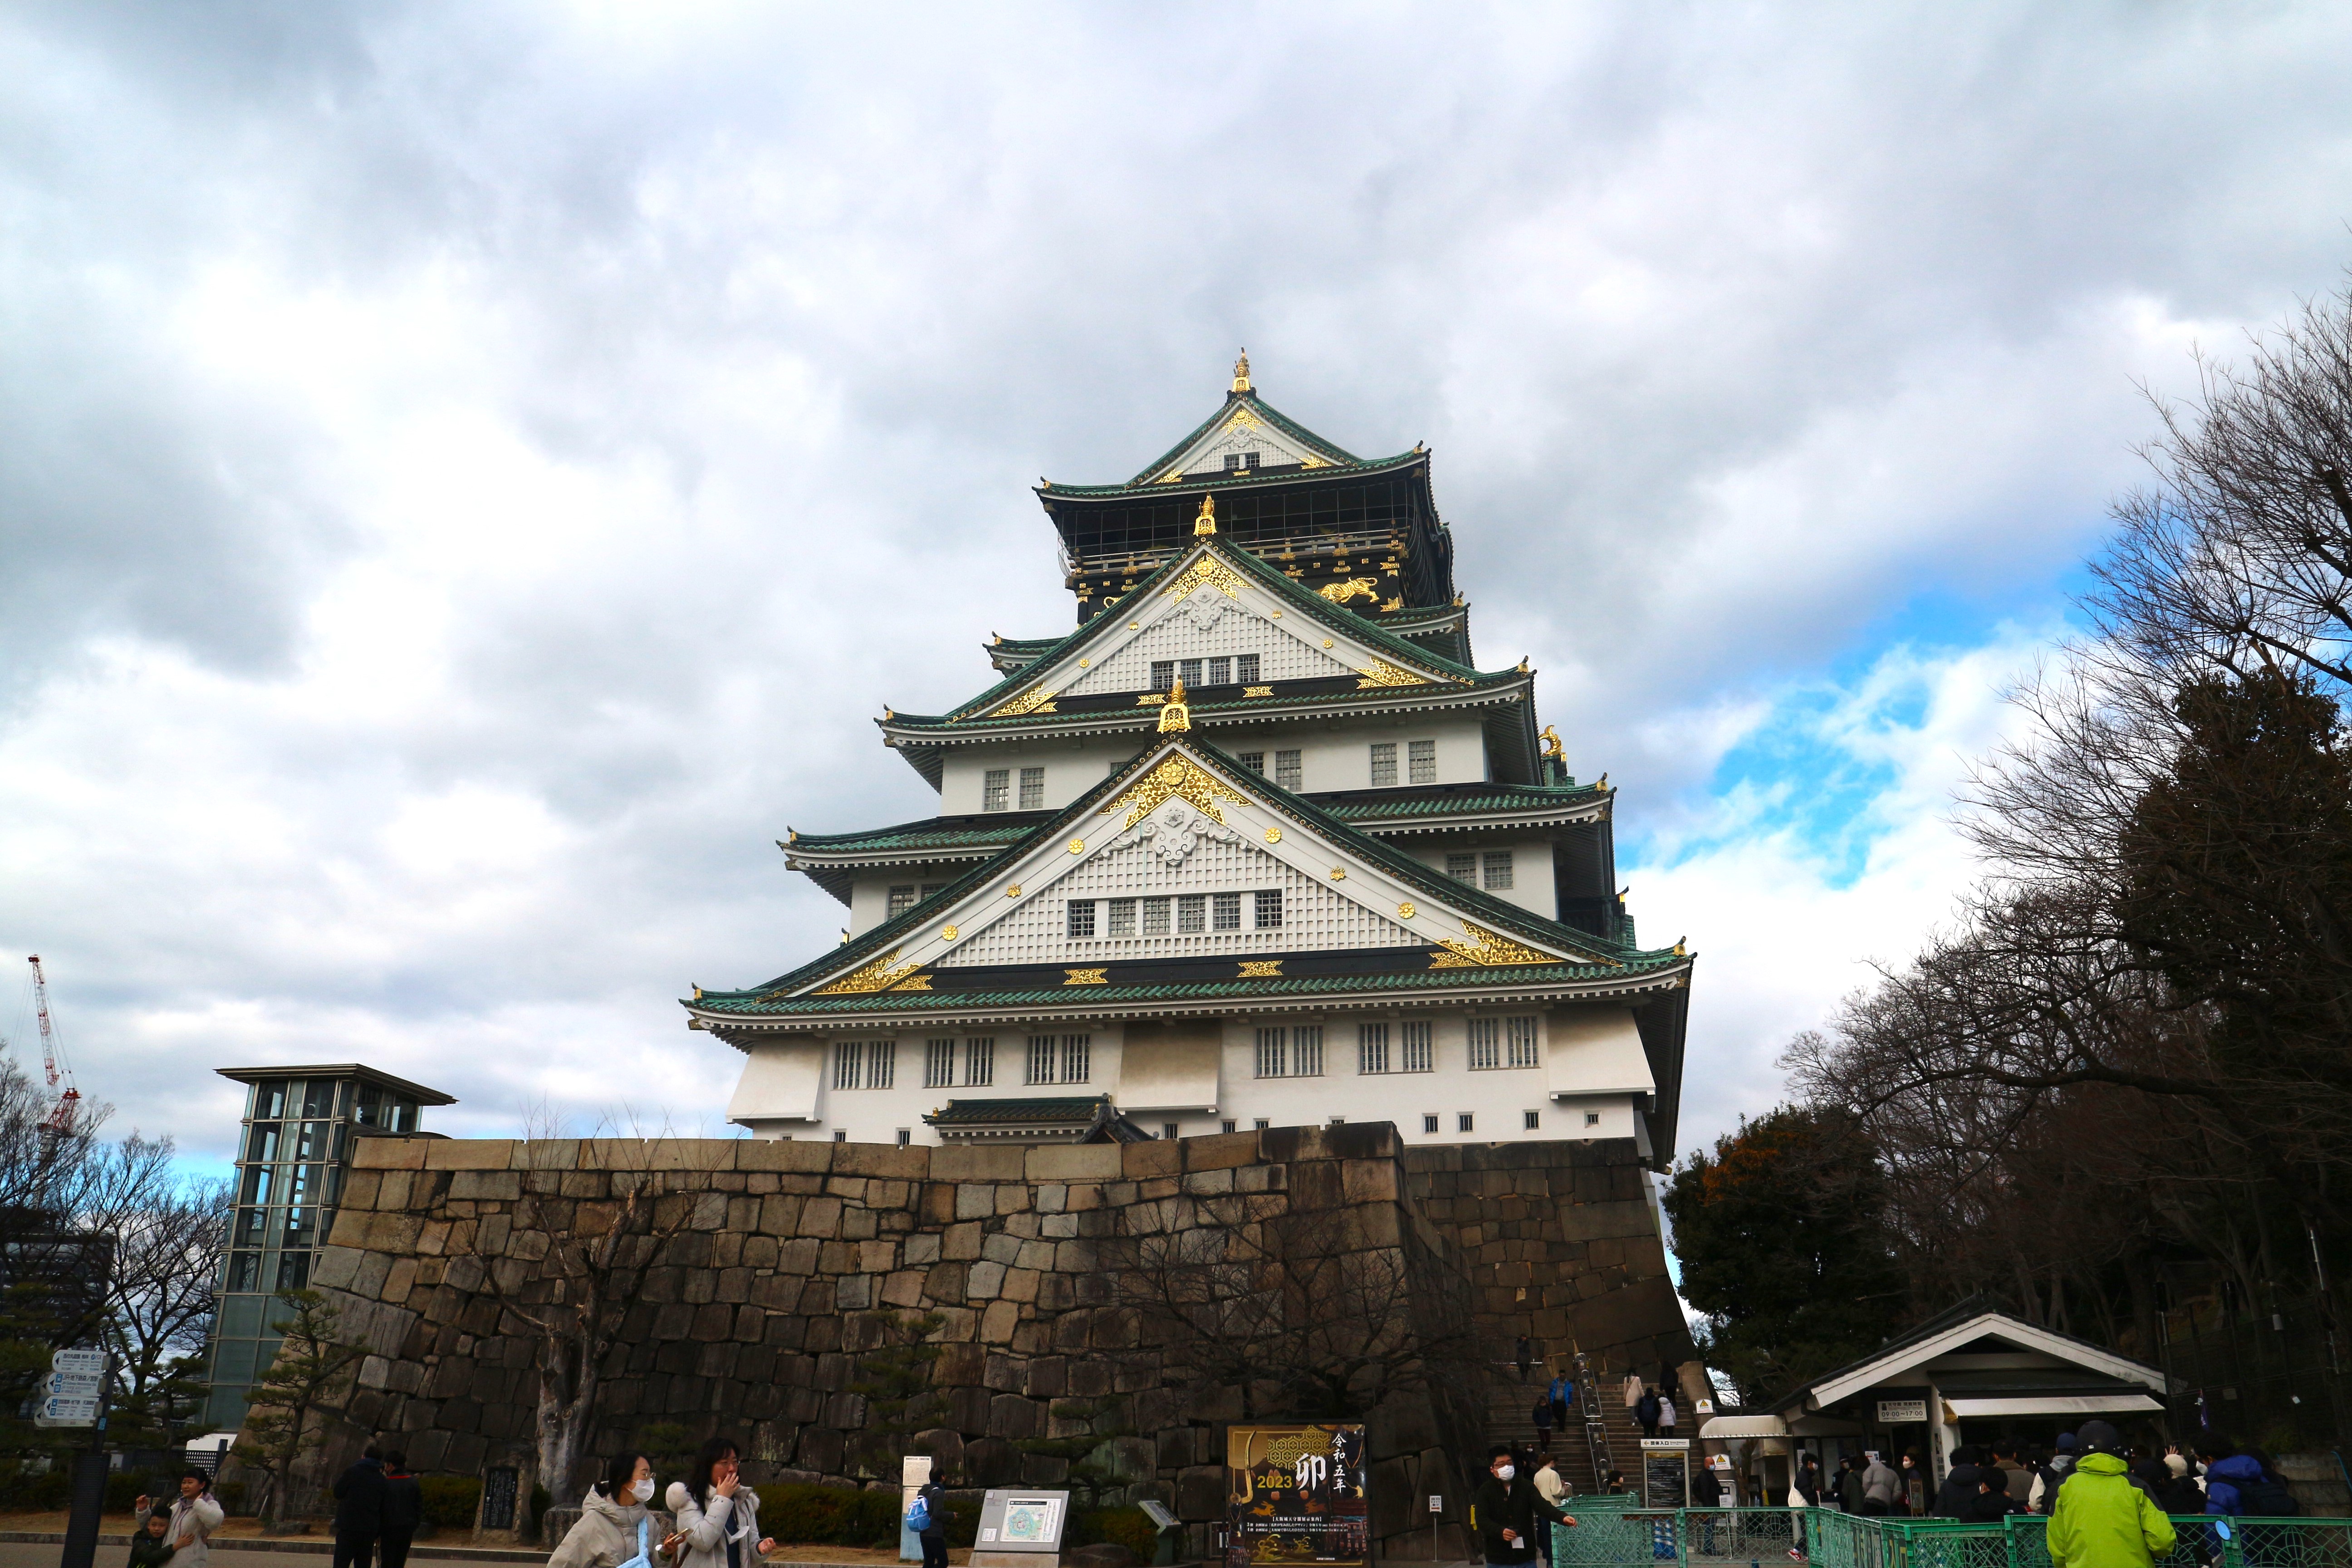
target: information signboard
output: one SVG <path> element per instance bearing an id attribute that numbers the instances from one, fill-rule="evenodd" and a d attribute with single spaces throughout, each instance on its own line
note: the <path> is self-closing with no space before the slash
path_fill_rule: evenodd
<path id="1" fill-rule="evenodd" d="M 1925 1423 L 1927 1419 L 1927 1403 L 1925 1399 L 1876 1400 L 1876 1419 L 1879 1426 L 1887 1426 Z"/>
<path id="2" fill-rule="evenodd" d="M 975 1552 L 1058 1554 L 1068 1511 L 1068 1491 L 1002 1489 L 985 1491 L 977 1532 Z"/>
<path id="3" fill-rule="evenodd" d="M 1688 1464 L 1688 1439 L 1676 1438 L 1643 1438 L 1641 1443 L 1643 1469 L 1641 1493 L 1643 1506 L 1653 1509 L 1682 1509 L 1689 1506 Z"/>
<path id="4" fill-rule="evenodd" d="M 478 1528 L 485 1531 L 516 1529 L 515 1519 L 519 1499 L 519 1471 L 517 1468 L 501 1466 L 489 1468 L 484 1474 Z"/>
<path id="5" fill-rule="evenodd" d="M 1360 1424 L 1228 1427 L 1228 1498 L 1227 1568 L 1270 1564 L 1332 1564 L 1364 1568 L 1370 1558 L 1364 1427 Z"/>

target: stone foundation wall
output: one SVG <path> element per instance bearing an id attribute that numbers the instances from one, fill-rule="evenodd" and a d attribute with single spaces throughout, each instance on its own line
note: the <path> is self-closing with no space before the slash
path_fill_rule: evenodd
<path id="1" fill-rule="evenodd" d="M 1666 1266 L 1663 1241 L 1642 1158 L 1633 1139 L 1531 1143 L 1408 1147 L 1402 1156 L 1408 1197 L 1429 1222 L 1449 1237 L 1475 1291 L 1476 1310 L 1492 1341 L 1494 1360 L 1507 1359 L 1517 1334 L 1528 1333 L 1551 1355 L 1580 1350 L 1612 1371 L 1638 1365 L 1650 1378 L 1697 1357 Z"/>
<path id="2" fill-rule="evenodd" d="M 347 1334 L 368 1346 L 350 1415 L 425 1470 L 471 1473 L 531 1445 L 537 1382 L 533 1343 L 489 1286 L 492 1268 L 512 1300 L 544 1298 L 547 1247 L 609 1227 L 619 1193 L 649 1189 L 657 1226 L 680 1226 L 635 1289 L 610 1355 L 587 1458 L 609 1453 L 656 1419 L 737 1436 L 752 1479 L 857 1482 L 869 1411 L 852 1388 L 862 1361 L 905 1318 L 934 1312 L 942 1350 L 929 1373 L 945 1411 L 914 1443 L 958 1468 L 966 1486 L 1063 1483 L 1071 1458 L 1022 1445 L 1084 1436 L 1088 1419 L 1118 1428 L 1095 1455 L 1122 1500 L 1157 1499 L 1188 1522 L 1188 1550 L 1202 1552 L 1223 1510 L 1223 1429 L 1234 1421 L 1314 1415 L 1244 1405 L 1243 1387 L 1203 1387 L 1153 1335 L 1134 1288 L 1138 1260 L 1160 1237 L 1220 1247 L 1261 1227 L 1313 1226 L 1323 1245 L 1403 1268 L 1412 1331 L 1441 1345 L 1469 1318 L 1488 1332 L 1522 1318 L 1536 1297 L 1546 1337 L 1604 1331 L 1645 1348 L 1680 1327 L 1654 1233 L 1628 1238 L 1621 1163 L 1581 1144 L 1405 1150 L 1384 1123 L 1114 1145 L 929 1149 L 823 1142 L 364 1140 L 313 1283 L 338 1304 Z M 1460 1523 L 1465 1467 L 1482 1468 L 1481 1391 L 1465 1366 L 1446 1365 L 1365 1413 L 1378 1550 L 1397 1560 L 1468 1555 Z M 584 1473 L 549 1488 L 559 1506 L 573 1500 Z M 1449 1500 L 1433 1543 L 1425 1496 Z"/>

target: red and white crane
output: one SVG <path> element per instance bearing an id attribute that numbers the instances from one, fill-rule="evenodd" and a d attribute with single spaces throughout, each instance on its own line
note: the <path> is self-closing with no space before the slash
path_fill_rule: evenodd
<path id="1" fill-rule="evenodd" d="M 53 1105 L 40 1125 L 46 1140 L 59 1140 L 73 1134 L 78 1118 L 79 1095 L 68 1065 L 62 1062 L 46 990 L 46 983 L 39 955 L 28 956 L 47 1088 L 57 1096 Z"/>

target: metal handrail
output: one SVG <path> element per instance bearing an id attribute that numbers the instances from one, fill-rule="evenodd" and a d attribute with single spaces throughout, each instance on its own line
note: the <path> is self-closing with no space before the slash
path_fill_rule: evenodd
<path id="1" fill-rule="evenodd" d="M 1605 1487 L 1607 1477 L 1613 1467 L 1610 1457 L 1603 1409 L 1601 1404 L 1598 1384 L 1588 1355 L 1579 1350 L 1573 1356 L 1573 1366 L 1596 1492 Z"/>

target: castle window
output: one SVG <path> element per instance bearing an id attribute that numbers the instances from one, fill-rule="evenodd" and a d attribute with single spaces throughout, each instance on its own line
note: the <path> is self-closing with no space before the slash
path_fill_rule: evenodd
<path id="1" fill-rule="evenodd" d="M 1237 754 L 1237 759 L 1243 766 L 1263 776 L 1265 771 L 1265 753 L 1260 751 L 1241 752 Z"/>
<path id="2" fill-rule="evenodd" d="M 984 771 L 982 809 L 989 812 L 1003 811 L 1010 808 L 1010 769 L 991 769 Z"/>
<path id="3" fill-rule="evenodd" d="M 1278 889 L 1259 889 L 1254 893 L 1254 922 L 1256 929 L 1279 929 L 1283 922 L 1283 892 Z"/>
<path id="4" fill-rule="evenodd" d="M 920 885 L 919 900 L 927 900 L 943 889 L 946 884 L 936 882 Z"/>
<path id="5" fill-rule="evenodd" d="M 873 1043 L 868 1057 L 867 1087 L 874 1089 L 889 1089 L 895 1087 L 895 1040 L 879 1040 Z"/>
<path id="6" fill-rule="evenodd" d="M 1136 900 L 1131 898 L 1108 900 L 1107 935 L 1113 937 L 1130 937 L 1136 934 Z"/>
<path id="7" fill-rule="evenodd" d="M 1433 1064 L 1433 1026 L 1428 1021 L 1404 1023 L 1402 1028 L 1401 1051 L 1401 1070 L 1407 1072 L 1432 1072 Z"/>
<path id="8" fill-rule="evenodd" d="M 1435 1114 L 1425 1114 L 1423 1118 L 1423 1130 L 1425 1134 L 1436 1134 L 1440 1130 L 1440 1117 Z"/>
<path id="9" fill-rule="evenodd" d="M 1236 655 L 1234 679 L 1237 683 L 1249 684 L 1257 682 L 1259 679 L 1260 656 L 1256 654 Z"/>
<path id="10" fill-rule="evenodd" d="M 834 1131 L 834 1142 L 846 1142 L 848 1139 L 848 1131 L 845 1128 L 836 1128 Z"/>
<path id="11" fill-rule="evenodd" d="M 965 1043 L 965 1084 L 969 1087 L 991 1087 L 993 1081 L 993 1058 L 994 1037 L 974 1037 Z"/>
<path id="12" fill-rule="evenodd" d="M 1281 1027 L 1262 1028 L 1255 1030 L 1255 1076 L 1261 1079 L 1287 1077 L 1287 1031 Z"/>
<path id="13" fill-rule="evenodd" d="M 1475 1118 L 1473 1113 L 1465 1112 L 1457 1114 L 1457 1130 L 1462 1132 L 1469 1132 L 1475 1131 Z"/>
<path id="14" fill-rule="evenodd" d="M 1287 790 L 1297 791 L 1303 787 L 1302 751 L 1294 750 L 1276 750 L 1275 780 L 1278 786 Z"/>
<path id="15" fill-rule="evenodd" d="M 1180 678 L 1187 688 L 1197 687 L 1202 683 L 1204 659 L 1179 659 L 1178 666 Z"/>
<path id="16" fill-rule="evenodd" d="M 1205 684 L 1213 686 L 1220 686 L 1231 683 L 1233 659 L 1229 658 L 1213 658 L 1207 660 L 1207 677 Z"/>
<path id="17" fill-rule="evenodd" d="M 856 1041 L 837 1042 L 833 1088 L 839 1089 L 855 1089 L 860 1087 L 864 1052 L 864 1043 Z"/>
<path id="18" fill-rule="evenodd" d="M 1024 767 L 1020 770 L 1019 791 L 1019 808 L 1025 811 L 1042 809 L 1045 805 L 1045 768 L 1041 766 Z"/>
<path id="19" fill-rule="evenodd" d="M 1262 462 L 1262 453 L 1256 450 L 1225 453 L 1222 463 L 1225 472 L 1248 472 L 1259 468 Z"/>
<path id="20" fill-rule="evenodd" d="M 1475 886 L 1477 878 L 1477 856 L 1474 853 L 1449 853 L 1445 858 L 1447 875 L 1454 879 L 1465 885 Z"/>
<path id="21" fill-rule="evenodd" d="M 1483 855 L 1483 887 L 1489 890 L 1507 890 L 1514 887 L 1512 851 L 1490 852 Z"/>
<path id="22" fill-rule="evenodd" d="M 1397 783 L 1397 749 L 1394 742 L 1376 742 L 1370 745 L 1370 782 L 1372 787 L 1394 786 Z"/>
<path id="23" fill-rule="evenodd" d="M 1491 1018 L 1471 1018 L 1467 1025 L 1467 1065 L 1472 1070 L 1491 1069 L 1501 1067 L 1500 1037 L 1502 1021 Z"/>
<path id="24" fill-rule="evenodd" d="M 1523 1113 L 1524 1120 L 1523 1124 L 1524 1130 L 1530 1131 L 1539 1130 L 1540 1123 L 1538 1111 L 1528 1110 Z"/>
<path id="25" fill-rule="evenodd" d="M 1090 1077 L 1090 1052 L 1091 1036 L 1087 1034 L 1061 1036 L 1061 1081 L 1065 1083 L 1087 1083 Z"/>
<path id="26" fill-rule="evenodd" d="M 1171 899 L 1165 896 L 1141 899 L 1141 933 L 1146 936 L 1168 935 L 1170 929 Z"/>
<path id="27" fill-rule="evenodd" d="M 1180 933 L 1197 933 L 1205 930 L 1206 908 L 1206 895 L 1179 895 L 1176 900 L 1177 910 L 1177 929 Z"/>
<path id="28" fill-rule="evenodd" d="M 911 1132 L 909 1129 L 897 1129 L 896 1142 L 898 1146 L 902 1147 L 909 1146 L 911 1142 Z"/>
<path id="29" fill-rule="evenodd" d="M 1179 1137 L 1179 1124 L 1175 1122 L 1164 1122 L 1162 1126 L 1162 1140 L 1174 1141 Z"/>
<path id="30" fill-rule="evenodd" d="M 1532 1016 L 1505 1019 L 1507 1062 L 1512 1068 L 1531 1068 L 1538 1065 L 1537 1053 L 1538 1020 Z"/>
<path id="31" fill-rule="evenodd" d="M 1319 1077 L 1323 1075 L 1323 1028 L 1319 1026 L 1304 1026 L 1292 1029 L 1292 1077 Z"/>
<path id="32" fill-rule="evenodd" d="M 1094 937 L 1096 931 L 1095 900 L 1069 900 L 1066 905 L 1066 936 L 1071 939 L 1089 939 Z"/>
<path id="33" fill-rule="evenodd" d="M 925 1087 L 931 1089 L 952 1087 L 955 1082 L 955 1064 L 956 1042 L 953 1038 L 929 1039 L 926 1043 L 926 1069 Z"/>
<path id="34" fill-rule="evenodd" d="M 1151 690 L 1165 691 L 1171 689 L 1175 675 L 1175 664 L 1173 660 L 1155 660 L 1150 663 Z"/>
<path id="35" fill-rule="evenodd" d="M 1033 1036 L 1028 1038 L 1028 1070 L 1027 1082 L 1032 1085 L 1054 1083 L 1057 1058 L 1055 1037 L 1050 1036 Z"/>
<path id="36" fill-rule="evenodd" d="M 1359 1025 L 1359 1071 L 1363 1074 L 1388 1073 L 1390 1057 L 1389 1026 L 1386 1023 L 1367 1023 Z"/>
<path id="37" fill-rule="evenodd" d="M 1408 742 L 1409 783 L 1415 784 L 1430 784 L 1437 782 L 1437 769 L 1434 740 L 1417 740 Z"/>
<path id="38" fill-rule="evenodd" d="M 1241 896 L 1239 892 L 1213 893 L 1213 929 L 1219 931 L 1241 930 Z"/>
<path id="39" fill-rule="evenodd" d="M 1588 1111 L 1584 1115 L 1584 1125 L 1589 1128 L 1597 1127 L 1601 1124 L 1601 1119 L 1600 1113 Z"/>
<path id="40" fill-rule="evenodd" d="M 918 900 L 916 885 L 895 885 L 887 889 L 887 917 L 895 917 L 915 907 Z"/>
<path id="41" fill-rule="evenodd" d="M 1224 1133 L 1232 1133 L 1236 1131 L 1237 1123 L 1235 1120 L 1228 1119 L 1221 1121 L 1221 1131 Z"/>

